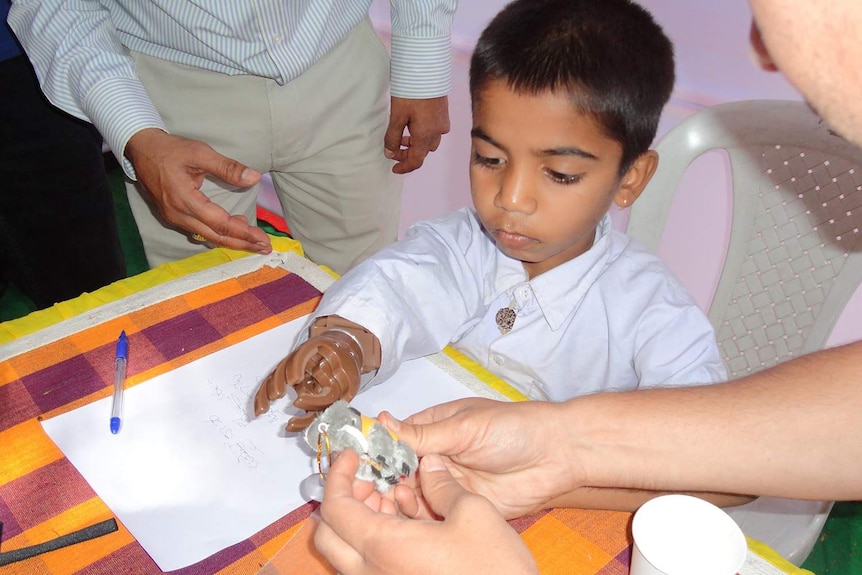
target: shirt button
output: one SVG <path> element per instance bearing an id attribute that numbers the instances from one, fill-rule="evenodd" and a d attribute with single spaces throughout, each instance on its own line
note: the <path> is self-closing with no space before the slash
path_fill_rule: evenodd
<path id="1" fill-rule="evenodd" d="M 271 37 L 271 44 L 273 45 L 277 45 L 282 43 L 284 38 L 282 34 L 277 34 Z"/>
<path id="2" fill-rule="evenodd" d="M 501 366 L 505 364 L 505 360 L 501 355 L 497 354 L 496 353 L 493 357 L 493 361 L 498 365 L 502 365 Z"/>

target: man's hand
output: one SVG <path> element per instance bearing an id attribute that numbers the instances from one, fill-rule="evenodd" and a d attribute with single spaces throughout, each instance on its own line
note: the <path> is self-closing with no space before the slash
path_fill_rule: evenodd
<path id="1" fill-rule="evenodd" d="M 523 541 L 485 498 L 466 492 L 447 471 L 440 457 L 430 455 L 425 457 L 420 464 L 419 472 L 423 493 L 434 511 L 442 520 L 413 520 L 397 516 L 391 503 L 375 494 L 368 484 L 354 479 L 359 461 L 356 454 L 348 450 L 340 454 L 329 470 L 314 540 L 317 548 L 339 572 L 345 575 L 426 574 L 488 573 L 529 575 L 538 573 L 537 567 Z"/>
<path id="2" fill-rule="evenodd" d="M 447 96 L 425 99 L 411 99 L 391 97 L 390 121 L 384 138 L 385 154 L 387 158 L 397 160 L 391 171 L 397 174 L 405 174 L 421 167 L 428 153 L 437 150 L 443 135 L 449 132 L 450 126 Z M 405 136 L 405 128 L 409 134 Z"/>
<path id="3" fill-rule="evenodd" d="M 581 486 L 576 479 L 585 475 L 576 462 L 566 457 L 566 445 L 572 441 L 564 427 L 567 419 L 552 411 L 560 408 L 559 404 L 540 402 L 507 403 L 483 399 L 465 399 L 434 406 L 399 422 L 387 413 L 382 413 L 378 419 L 415 450 L 420 457 L 430 454 L 441 454 L 448 470 L 461 486 L 488 499 L 505 518 L 510 519 L 549 507 L 549 502 Z M 396 499 L 402 512 L 409 516 L 427 516 L 420 501 L 414 501 L 401 485 L 396 488 Z M 422 495 L 427 499 L 428 495 L 423 489 Z"/>
<path id="4" fill-rule="evenodd" d="M 256 253 L 266 254 L 272 251 L 271 243 L 265 232 L 248 222 L 244 215 L 231 215 L 221 207 L 211 202 L 199 189 L 208 173 L 231 185 L 249 187 L 260 181 L 260 174 L 238 162 L 218 153 L 202 142 L 168 134 L 159 129 L 149 128 L 136 133 L 127 143 L 124 153 L 134 166 L 139 182 L 149 194 L 162 216 L 168 223 L 204 237 L 211 244 Z"/>

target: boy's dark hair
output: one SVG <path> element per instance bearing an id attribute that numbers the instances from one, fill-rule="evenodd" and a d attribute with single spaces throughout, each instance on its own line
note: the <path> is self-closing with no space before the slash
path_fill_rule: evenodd
<path id="1" fill-rule="evenodd" d="M 673 45 L 649 13 L 642 7 L 628 0 L 514 0 L 494 18 L 481 35 L 471 60 L 470 75 L 470 93 L 474 104 L 479 101 L 482 89 L 491 81 L 504 79 L 515 92 L 538 94 L 548 90 L 568 92 L 577 110 L 594 117 L 609 136 L 622 145 L 621 176 L 636 158 L 649 149 L 654 138 L 662 111 L 672 92 L 674 81 Z"/>

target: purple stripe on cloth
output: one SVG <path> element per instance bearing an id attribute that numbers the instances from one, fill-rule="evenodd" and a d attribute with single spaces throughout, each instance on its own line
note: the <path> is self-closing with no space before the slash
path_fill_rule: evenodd
<path id="1" fill-rule="evenodd" d="M 309 517 L 313 511 L 319 507 L 319 503 L 312 501 L 299 507 L 250 537 L 250 541 L 259 547 L 280 534 Z"/>
<path id="2" fill-rule="evenodd" d="M 42 413 L 58 408 L 66 404 L 103 388 L 105 384 L 102 378 L 85 355 L 79 355 L 26 376 L 21 379 L 32 399 Z M 114 362 L 110 362 L 107 367 L 112 368 Z"/>
<path id="3" fill-rule="evenodd" d="M 67 459 L 63 458 L 42 467 L 35 469 L 30 473 L 0 486 L 0 497 L 7 507 L 10 513 L 19 523 L 22 530 L 29 529 L 96 496 L 95 492 Z M 4 518 L 4 532 L 7 531 Z"/>
<path id="4" fill-rule="evenodd" d="M 0 541 L 0 551 L 5 551 L 2 542 L 18 535 L 23 532 L 23 530 L 11 510 L 6 504 L 4 500 L 0 497 L 0 520 L 3 524 L 2 531 L 2 538 Z"/>
<path id="5" fill-rule="evenodd" d="M 159 323 L 140 331 L 162 355 L 166 361 L 170 361 L 204 346 L 219 340 L 222 336 L 201 314 L 199 310 L 193 310 Z"/>
<path id="6" fill-rule="evenodd" d="M 632 547 L 627 547 L 615 557 L 615 560 L 627 566 L 630 564 L 632 553 Z"/>
<path id="7" fill-rule="evenodd" d="M 596 575 L 628 575 L 631 561 L 631 548 L 627 548 L 622 551 L 600 570 L 596 572 Z"/>
<path id="8" fill-rule="evenodd" d="M 549 513 L 549 509 L 534 513 L 507 521 L 518 533 L 522 533 L 545 515 Z"/>
<path id="9" fill-rule="evenodd" d="M 157 565 L 141 546 L 136 542 L 124 546 L 84 568 L 76 572 L 76 575 L 101 575 L 134 574 L 138 575 L 149 574 L 161 574 L 162 572 Z"/>
<path id="10" fill-rule="evenodd" d="M 38 407 L 24 387 L 24 383 L 20 380 L 19 380 L 0 386 L 0 431 L 4 431 L 12 427 L 42 414 Z"/>
<path id="11" fill-rule="evenodd" d="M 320 295 L 319 291 L 296 274 L 290 274 L 272 282 L 247 290 L 256 296 L 275 314 L 289 309 Z"/>
<path id="12" fill-rule="evenodd" d="M 198 310 L 208 323 L 225 335 L 235 332 L 264 320 L 272 315 L 271 311 L 256 297 L 246 291 L 215 303 L 203 307 Z"/>

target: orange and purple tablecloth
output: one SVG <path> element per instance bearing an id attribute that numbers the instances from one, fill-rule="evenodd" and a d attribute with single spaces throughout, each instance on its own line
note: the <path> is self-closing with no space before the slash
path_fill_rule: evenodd
<path id="1" fill-rule="evenodd" d="M 113 514 L 43 431 L 40 421 L 112 394 L 113 360 L 117 336 L 124 329 L 135 351 L 134 362 L 129 365 L 127 385 L 132 386 L 310 312 L 317 305 L 327 276 L 314 266 L 300 265 L 306 271 L 313 268 L 321 276 L 296 271 L 289 266 L 261 266 L 235 252 L 216 250 L 175 266 L 152 271 L 28 317 L 0 325 L 0 463 L 0 553 L 40 543 L 111 518 Z M 631 514 L 567 509 L 558 509 L 512 522 L 532 551 L 544 573 L 600 575 L 627 574 L 631 542 L 628 530 Z M 272 574 L 333 572 L 314 554 L 305 520 L 315 507 L 308 503 L 254 535 L 194 565 L 174 572 L 186 575 L 242 575 L 263 572 Z M 77 574 L 162 573 L 140 545 L 120 523 L 118 531 L 0 568 L 0 573 L 67 575 Z M 301 250 L 294 241 L 273 237 L 275 247 L 295 262 Z M 793 567 L 774 556 L 763 573 L 794 573 Z M 223 271 L 244 259 L 241 273 Z M 768 555 L 769 549 L 759 549 L 759 556 Z"/>

